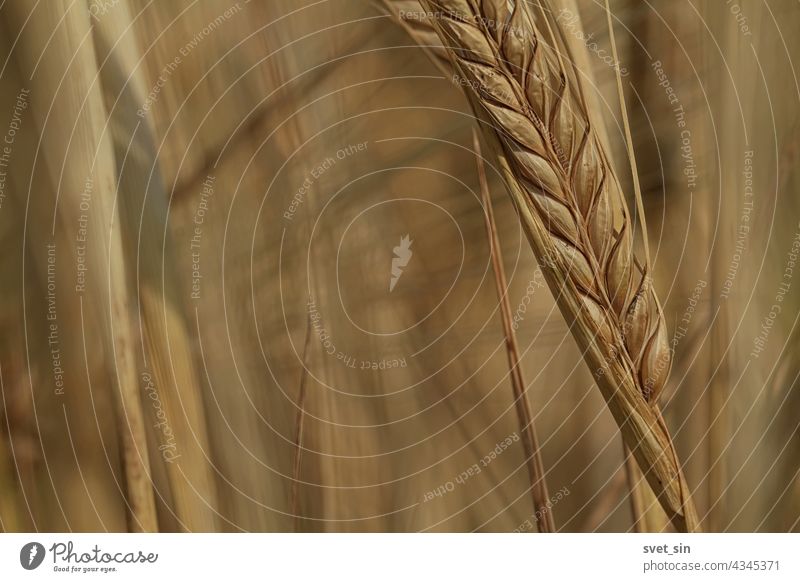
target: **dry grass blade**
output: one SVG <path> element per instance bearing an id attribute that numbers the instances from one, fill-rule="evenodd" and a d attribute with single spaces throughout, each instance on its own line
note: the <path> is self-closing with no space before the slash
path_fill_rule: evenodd
<path id="1" fill-rule="evenodd" d="M 605 153 L 591 125 L 577 74 L 562 63 L 559 53 L 546 44 L 525 4 L 517 3 L 511 8 L 505 0 L 487 0 L 471 3 L 461 0 L 423 0 L 423 7 L 436 17 L 430 18 L 451 57 L 485 133 L 493 146 L 506 183 L 537 257 L 544 267 L 547 279 L 626 441 L 668 516 L 679 531 L 698 530 L 697 519 L 667 431 L 655 402 L 665 383 L 671 363 L 665 322 L 646 267 L 633 254 L 632 223 L 623 197 Z"/>
<path id="2" fill-rule="evenodd" d="M 168 481 L 175 522 L 166 517 L 164 525 L 190 531 L 214 531 L 217 527 L 217 491 L 210 451 L 202 389 L 195 364 L 189 323 L 181 310 L 181 282 L 175 275 L 177 270 L 169 235 L 136 237 L 135 232 L 164 232 L 164 217 L 168 215 L 169 194 L 162 180 L 155 131 L 149 120 L 139 118 L 134 111 L 145 99 L 147 83 L 141 74 L 135 74 L 139 48 L 135 38 L 128 31 L 134 18 L 124 4 L 93 27 L 95 49 L 102 66 L 100 80 L 105 94 L 110 130 L 117 160 L 117 181 L 120 194 L 120 218 L 123 238 L 128 245 L 125 258 L 135 257 L 138 306 L 141 320 L 142 365 L 153 381 L 152 394 L 157 394 L 162 408 L 163 420 L 149 405 L 150 421 L 154 424 L 163 421 L 170 429 L 156 431 L 160 455 L 152 461 L 161 463 Z M 164 456 L 169 450 L 180 451 L 175 458 Z"/>
<path id="3" fill-rule="evenodd" d="M 473 130 L 473 139 L 485 219 L 491 257 L 506 343 L 511 380 L 513 388 L 516 408 L 522 434 L 522 438 L 531 484 L 531 493 L 534 506 L 538 531 L 543 533 L 556 531 L 553 515 L 547 504 L 549 496 L 542 459 L 525 384 L 516 336 L 512 322 L 512 313 L 508 298 L 507 290 L 508 286 L 502 259 L 499 240 L 477 131 Z"/>
<path id="4" fill-rule="evenodd" d="M 308 353 L 311 335 L 312 324 L 310 314 L 307 321 L 302 359 L 302 370 L 298 393 L 297 410 L 295 425 L 295 454 L 293 462 L 293 469 L 290 507 L 294 522 L 294 528 L 295 532 L 299 531 L 299 492 L 303 444 L 303 438 L 305 415 L 306 390 L 308 374 Z"/>
<path id="5" fill-rule="evenodd" d="M 77 225 L 80 217 L 79 196 L 87 182 L 97 185 L 92 196 L 92 211 L 88 215 L 88 229 L 97 233 L 109 233 L 106 240 L 99 236 L 86 250 L 86 262 L 93 266 L 93 277 L 87 280 L 85 296 L 80 296 L 81 308 L 98 313 L 102 325 L 96 330 L 89 330 L 81 339 L 97 337 L 111 347 L 109 358 L 113 381 L 112 389 L 120 444 L 120 458 L 124 477 L 129 529 L 136 532 L 159 531 L 151 479 L 151 465 L 146 442 L 146 425 L 134 355 L 135 331 L 130 314 L 131 298 L 127 288 L 123 244 L 119 226 L 120 217 L 114 203 L 115 185 L 113 145 L 104 126 L 106 113 L 101 90 L 96 80 L 98 73 L 92 42 L 80 42 L 90 34 L 90 24 L 86 14 L 64 1 L 51 3 L 30 19 L 30 6 L 23 2 L 7 3 L 4 15 L 9 25 L 21 31 L 16 54 L 20 68 L 29 79 L 31 92 L 38 96 L 32 106 L 32 114 L 43 134 L 41 154 L 48 176 L 42 171 L 40 179 L 49 179 L 62 195 L 57 209 L 59 224 Z M 50 116 L 53 102 L 59 102 L 58 115 Z M 63 99 L 64 94 L 72 96 L 85 96 L 83 103 L 77 98 Z M 81 147 L 75 147 L 74 136 L 80 136 Z M 62 76 L 63 71 L 70 71 L 69 76 Z"/>

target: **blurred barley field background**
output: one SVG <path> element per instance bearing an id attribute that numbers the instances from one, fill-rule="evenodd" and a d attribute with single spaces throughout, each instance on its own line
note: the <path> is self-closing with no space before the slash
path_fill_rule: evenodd
<path id="1" fill-rule="evenodd" d="M 452 56 L 424 26 L 437 2 L 336 0 L 304 1 L 0 0 L 0 286 L 0 530 L 10 531 L 536 532 L 546 524 L 535 500 L 546 482 L 546 517 L 557 532 L 660 531 L 674 528 L 629 451 L 557 300 L 559 295 L 533 251 L 489 144 L 484 144 L 486 185 L 481 187 L 472 81 L 452 73 Z M 509 1 L 552 35 L 591 108 L 590 119 L 627 200 L 638 251 L 649 249 L 652 285 L 661 303 L 673 363 L 658 401 L 676 461 L 704 532 L 800 531 L 800 294 L 800 172 L 799 3 L 752 0 L 611 0 L 612 38 L 605 2 L 597 0 Z M 531 452 L 527 435 L 535 424 L 538 450 Z M 648 219 L 645 242 L 639 207 Z"/>

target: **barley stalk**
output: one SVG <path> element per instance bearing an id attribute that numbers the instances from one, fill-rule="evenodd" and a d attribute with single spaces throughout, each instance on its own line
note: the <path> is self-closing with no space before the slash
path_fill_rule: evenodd
<path id="1" fill-rule="evenodd" d="M 290 508 L 294 523 L 294 531 L 298 532 L 300 527 L 299 504 L 299 491 L 302 462 L 303 441 L 305 420 L 306 390 L 308 375 L 308 354 L 311 336 L 312 321 L 309 313 L 307 324 L 301 364 L 302 368 L 297 401 L 297 412 L 295 422 L 295 434 L 294 438 L 295 446 L 291 491 Z"/>
<path id="2" fill-rule="evenodd" d="M 117 162 L 113 165 L 119 196 L 119 214 L 126 257 L 136 258 L 136 296 L 141 327 L 134 327 L 135 338 L 128 351 L 135 353 L 133 346 L 142 346 L 142 369 L 150 374 L 153 381 L 153 393 L 158 395 L 164 418 L 155 417 L 155 408 L 147 406 L 151 423 L 163 421 L 165 429 L 154 431 L 161 454 L 151 461 L 167 479 L 173 525 L 169 516 L 165 525 L 191 531 L 213 531 L 218 528 L 216 480 L 209 455 L 210 448 L 201 384 L 195 364 L 189 324 L 181 310 L 181 292 L 169 233 L 159 236 L 140 236 L 135 233 L 164 232 L 164 217 L 168 215 L 169 192 L 161 177 L 156 132 L 151 120 L 139 118 L 134 112 L 145 99 L 148 84 L 137 66 L 140 52 L 136 37 L 129 33 L 134 18 L 127 6 L 122 4 L 92 27 L 98 61 L 103 63 L 99 78 L 104 93 L 109 127 Z M 179 451 L 175 457 L 168 459 L 164 455 L 166 450 Z"/>
<path id="3" fill-rule="evenodd" d="M 464 86 L 484 133 L 493 146 L 503 178 L 518 211 L 530 243 L 544 269 L 545 276 L 629 447 L 672 523 L 679 531 L 695 531 L 699 526 L 670 438 L 656 402 L 668 376 L 671 360 L 663 314 L 651 284 L 648 267 L 636 259 L 633 252 L 632 223 L 620 188 L 590 120 L 577 74 L 563 63 L 561 55 L 545 42 L 540 27 L 524 3 L 509 4 L 504 0 L 422 0 L 427 22 L 436 29 Z M 547 24 L 543 13 L 537 17 Z"/>
<path id="4" fill-rule="evenodd" d="M 508 286 L 504 268 L 490 194 L 477 131 L 473 128 L 473 137 L 482 201 L 485 209 L 484 215 L 497 294 L 500 305 L 510 374 L 529 476 L 531 483 L 531 494 L 535 512 L 537 528 L 540 533 L 555 532 L 556 528 L 551 509 L 547 505 L 549 497 L 544 468 L 535 428 L 534 419 L 526 391 L 526 387 L 507 290 Z"/>
<path id="5" fill-rule="evenodd" d="M 32 115 L 42 136 L 40 155 L 43 160 L 40 179 L 48 180 L 54 191 L 62 192 L 57 209 L 59 224 L 75 240 L 75 233 L 68 230 L 80 220 L 79 197 L 88 178 L 96 185 L 88 218 L 88 230 L 98 235 L 86 249 L 86 264 L 92 265 L 92 274 L 86 284 L 85 309 L 97 313 L 98 329 L 82 330 L 79 338 L 97 352 L 97 345 L 110 345 L 109 362 L 112 394 L 116 416 L 125 499 L 130 530 L 137 532 L 158 532 L 158 522 L 151 478 L 151 465 L 146 442 L 146 426 L 135 359 L 131 347 L 134 343 L 135 329 L 130 316 L 131 297 L 126 282 L 126 267 L 118 206 L 114 203 L 116 182 L 113 144 L 104 126 L 106 113 L 99 83 L 93 41 L 86 41 L 92 29 L 86 12 L 74 3 L 61 0 L 48 4 L 47 10 L 38 11 L 32 19 L 30 3 L 19 1 L 6 3 L 4 16 L 20 33 L 15 56 L 24 75 L 28 75 L 31 91 L 37 98 L 32 104 Z M 58 115 L 51 115 L 52 103 L 59 103 Z M 71 298 L 66 297 L 61 301 L 68 306 Z M 80 309 L 84 310 L 84 299 L 80 297 Z M 55 225 L 50 236 L 56 237 Z"/>

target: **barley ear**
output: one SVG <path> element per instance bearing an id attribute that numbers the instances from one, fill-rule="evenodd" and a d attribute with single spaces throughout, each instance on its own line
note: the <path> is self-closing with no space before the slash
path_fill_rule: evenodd
<path id="1" fill-rule="evenodd" d="M 445 46 L 457 74 L 464 78 L 464 89 L 495 156 L 530 243 L 544 271 L 547 280 L 628 446 L 674 526 L 680 531 L 697 531 L 697 518 L 667 430 L 656 404 L 669 372 L 671 357 L 663 315 L 646 266 L 633 253 L 632 221 L 607 156 L 591 124 L 577 73 L 563 63 L 557 52 L 547 44 L 526 4 L 517 1 L 511 8 L 505 0 L 422 0 L 422 8 L 436 16 L 429 19 Z"/>

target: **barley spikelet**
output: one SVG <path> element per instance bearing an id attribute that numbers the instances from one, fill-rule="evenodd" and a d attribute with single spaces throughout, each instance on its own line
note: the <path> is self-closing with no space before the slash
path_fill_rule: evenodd
<path id="1" fill-rule="evenodd" d="M 623 434 L 666 513 L 678 530 L 696 530 L 697 521 L 668 433 L 655 403 L 666 381 L 671 362 L 665 322 L 645 264 L 638 262 L 633 252 L 632 223 L 616 179 L 591 123 L 577 76 L 545 41 L 524 3 L 501 0 L 421 0 L 426 23 L 436 29 L 487 136 L 495 148 L 498 163 L 533 248 L 546 273 L 546 277 Z"/>

